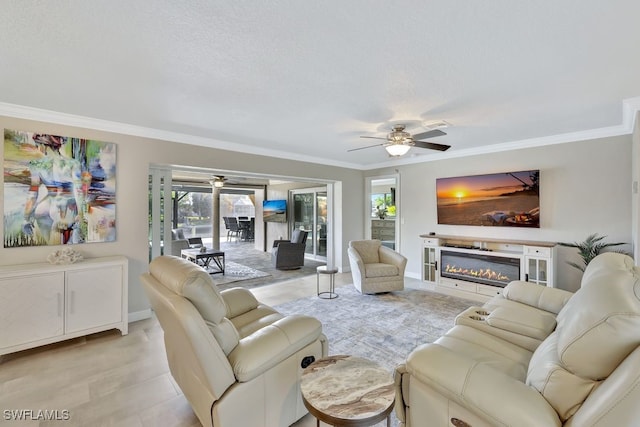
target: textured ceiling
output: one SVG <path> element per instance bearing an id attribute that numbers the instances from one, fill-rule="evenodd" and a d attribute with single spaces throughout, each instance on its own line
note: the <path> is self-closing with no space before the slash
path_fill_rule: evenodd
<path id="1" fill-rule="evenodd" d="M 640 25 L 640 3 L 636 0 L 487 1 L 361 0 L 312 2 L 308 1 L 255 1 L 93 0 L 59 1 L 4 0 L 0 20 L 0 102 L 170 132 L 180 141 L 364 168 L 390 162 L 382 147 L 348 153 L 348 149 L 370 145 L 373 140 L 360 139 L 360 135 L 383 136 L 394 123 L 409 123 L 413 132 L 424 132 L 423 121 L 446 120 L 452 124 L 445 135 L 431 141 L 451 145 L 447 156 L 527 140 L 621 125 L 623 100 L 640 96 Z M 430 160 L 444 154 L 414 147 L 408 157 L 394 162 Z"/>

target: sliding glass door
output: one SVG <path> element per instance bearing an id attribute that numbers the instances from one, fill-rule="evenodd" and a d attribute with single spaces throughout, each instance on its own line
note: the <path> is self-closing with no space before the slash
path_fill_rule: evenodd
<path id="1" fill-rule="evenodd" d="M 291 204 L 293 208 L 292 230 L 299 229 L 305 230 L 309 233 L 307 239 L 306 252 L 309 256 L 317 259 L 326 260 L 327 254 L 327 192 L 325 187 L 309 189 L 297 190 L 291 190 Z"/>

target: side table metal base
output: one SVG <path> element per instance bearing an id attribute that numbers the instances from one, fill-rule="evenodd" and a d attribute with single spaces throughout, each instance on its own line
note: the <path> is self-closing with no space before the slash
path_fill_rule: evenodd
<path id="1" fill-rule="evenodd" d="M 335 291 L 335 275 L 338 271 L 338 268 L 329 268 L 326 266 L 318 266 L 317 269 L 317 297 L 325 299 L 333 299 L 339 296 Z M 328 274 L 330 279 L 329 284 L 329 291 L 320 292 L 320 274 Z"/>

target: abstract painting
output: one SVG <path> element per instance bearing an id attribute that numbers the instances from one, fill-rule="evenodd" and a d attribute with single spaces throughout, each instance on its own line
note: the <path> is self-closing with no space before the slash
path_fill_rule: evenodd
<path id="1" fill-rule="evenodd" d="M 93 140 L 4 129 L 4 248 L 31 246 L 60 245 L 116 241 L 116 144 Z"/>

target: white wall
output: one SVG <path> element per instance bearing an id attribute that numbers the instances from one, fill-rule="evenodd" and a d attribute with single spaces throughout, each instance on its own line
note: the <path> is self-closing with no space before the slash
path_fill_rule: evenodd
<path id="1" fill-rule="evenodd" d="M 622 136 L 611 138 L 577 142 L 438 161 L 397 167 L 401 176 L 401 252 L 409 258 L 407 274 L 414 277 L 420 277 L 421 243 L 419 236 L 432 231 L 441 234 L 559 242 L 583 241 L 588 234 L 595 233 L 608 236 L 606 241 L 621 241 L 631 243 L 633 239 L 631 223 L 631 136 Z M 435 178 L 525 170 L 540 169 L 540 187 L 541 227 L 537 229 L 494 227 L 437 225 Z M 558 247 L 558 277 L 559 287 L 575 291 L 579 286 L 580 272 L 566 264 L 567 259 L 579 262 L 575 249 Z M 375 171 L 366 171 L 367 176 L 390 174 L 389 168 Z"/>
<path id="2" fill-rule="evenodd" d="M 139 282 L 139 275 L 147 270 L 148 260 L 148 174 L 150 164 L 161 165 L 188 166 L 264 174 L 286 177 L 341 181 L 339 197 L 345 197 L 338 202 L 346 212 L 361 212 L 364 201 L 362 193 L 363 180 L 361 171 L 259 156 L 119 134 L 5 117 L 0 117 L 0 127 L 33 132 L 48 133 L 113 142 L 117 144 L 117 242 L 86 244 L 75 247 L 86 257 L 98 257 L 118 254 L 126 256 L 129 260 L 129 313 L 145 311 L 149 306 Z M 57 247 L 4 248 L 0 246 L 0 265 L 11 265 L 45 261 L 47 256 Z M 344 223 L 340 228 L 343 234 L 339 243 L 342 247 L 336 249 L 339 264 L 348 265 L 346 254 L 346 241 L 361 238 L 363 225 L 362 215 L 344 215 Z"/>
<path id="3" fill-rule="evenodd" d="M 632 214 L 631 175 L 632 140 L 631 135 L 600 140 L 586 141 L 404 166 L 365 172 L 367 176 L 388 175 L 398 170 L 401 177 L 399 191 L 402 205 L 401 244 L 400 251 L 409 258 L 407 273 L 415 277 L 420 275 L 420 235 L 432 231 L 444 234 L 551 241 L 576 241 L 596 232 L 608 236 L 609 241 L 633 241 L 631 221 Z M 147 230 L 148 226 L 147 212 L 148 172 L 149 164 L 200 167 L 299 178 L 336 181 L 336 231 L 339 235 L 335 250 L 339 269 L 348 268 L 346 246 L 350 240 L 363 238 L 365 229 L 363 209 L 365 205 L 363 172 L 354 170 L 239 153 L 86 129 L 4 117 L 0 117 L 0 126 L 5 128 L 102 140 L 117 143 L 118 157 L 117 242 L 81 245 L 76 248 L 87 258 L 120 254 L 129 258 L 129 312 L 138 312 L 149 308 L 139 282 L 139 275 L 147 270 L 148 258 Z M 541 169 L 541 229 L 518 229 L 494 227 L 437 226 L 435 202 L 435 179 L 439 177 L 466 175 L 529 169 Z M 44 261 L 54 247 L 0 248 L 0 266 Z M 562 288 L 573 290 L 577 288 L 580 275 L 563 262 L 567 259 L 579 260 L 570 248 L 559 248 L 559 281 Z"/>
<path id="4" fill-rule="evenodd" d="M 640 243 L 640 119 L 640 113 L 636 113 L 636 117 L 634 129 L 632 137 L 632 193 L 631 201 L 632 207 L 632 238 L 636 265 L 640 264 L 640 250 L 638 250 Z"/>

